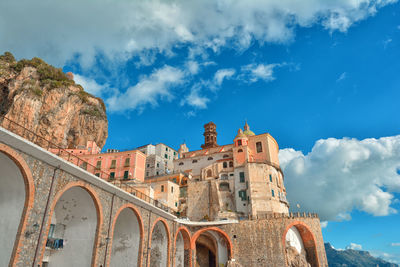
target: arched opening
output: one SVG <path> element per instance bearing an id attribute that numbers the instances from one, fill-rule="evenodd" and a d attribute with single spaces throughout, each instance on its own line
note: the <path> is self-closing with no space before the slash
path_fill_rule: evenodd
<path id="1" fill-rule="evenodd" d="M 151 235 L 151 239 L 150 262 L 150 267 L 164 267 L 168 266 L 169 244 L 169 236 L 166 224 L 162 220 L 158 220 L 155 224 L 152 231 Z"/>
<path id="2" fill-rule="evenodd" d="M 287 266 L 293 266 L 294 263 L 300 266 L 306 266 L 317 267 L 319 266 L 317 253 L 315 239 L 312 233 L 304 223 L 299 223 L 290 225 L 287 229 L 284 236 L 284 245 L 285 249 L 286 261 Z"/>
<path id="3" fill-rule="evenodd" d="M 230 191 L 230 188 L 229 183 L 225 182 L 221 182 L 219 185 L 219 190 L 222 191 Z"/>
<path id="4" fill-rule="evenodd" d="M 114 225 L 112 237 L 112 246 L 110 262 L 109 266 L 114 267 L 133 266 L 135 265 L 140 266 L 140 256 L 142 240 L 142 233 L 143 233 L 141 220 L 137 213 L 131 208 L 125 207 L 118 213 Z"/>
<path id="5" fill-rule="evenodd" d="M 174 257 L 175 267 L 190 267 L 191 250 L 190 249 L 190 237 L 189 233 L 186 229 L 182 227 L 181 229 L 178 229 L 175 239 L 175 255 Z"/>
<path id="6" fill-rule="evenodd" d="M 32 190 L 32 196 L 33 194 L 33 186 L 27 186 L 29 182 L 25 180 L 24 176 L 19 167 L 7 154 L 0 152 L 0 171 L 1 169 L 0 180 L 1 183 L 0 190 L 0 266 L 7 266 L 15 261 L 15 252 L 19 239 L 17 236 L 24 224 L 24 218 L 26 213 L 28 198 L 30 194 L 26 190 Z M 4 147 L 0 147 L 1 151 Z"/>
<path id="7" fill-rule="evenodd" d="M 232 250 L 232 246 L 228 236 L 221 230 L 218 228 L 213 227 L 200 230 L 193 235 L 192 243 L 192 247 L 195 251 L 195 257 L 194 266 L 199 267 L 212 267 L 225 266 L 231 258 Z"/>
<path id="8" fill-rule="evenodd" d="M 212 170 L 210 169 L 208 170 L 207 171 L 207 177 L 211 177 L 212 175 Z"/>
<path id="9" fill-rule="evenodd" d="M 91 266 L 93 256 L 93 252 L 98 224 L 99 209 L 90 193 L 82 187 L 78 186 L 73 186 L 65 191 L 58 199 L 53 210 L 42 264 L 43 267 L 78 266 Z"/>

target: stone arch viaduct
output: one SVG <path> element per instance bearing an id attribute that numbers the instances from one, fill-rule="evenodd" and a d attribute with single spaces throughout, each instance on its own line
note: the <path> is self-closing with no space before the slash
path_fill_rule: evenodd
<path id="1" fill-rule="evenodd" d="M 290 227 L 295 226 L 300 231 L 311 266 L 327 266 L 326 257 L 318 218 L 313 215 L 305 215 L 289 216 L 273 215 L 256 220 L 208 222 L 193 222 L 179 219 L 175 216 L 109 183 L 54 155 L 24 138 L 0 127 L 0 226 L 0 266 L 30 266 L 34 267 L 59 266 L 140 266 L 144 267 L 175 266 L 235 266 L 285 266 L 285 235 Z"/>

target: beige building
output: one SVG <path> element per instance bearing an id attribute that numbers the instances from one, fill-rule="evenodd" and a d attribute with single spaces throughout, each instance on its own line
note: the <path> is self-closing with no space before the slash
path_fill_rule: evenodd
<path id="1" fill-rule="evenodd" d="M 283 174 L 279 166 L 278 152 L 279 148 L 275 139 L 267 133 L 257 135 L 252 132 L 247 122 L 242 130 L 240 128 L 232 144 L 217 146 L 217 136 L 215 124 L 211 123 L 205 125 L 205 142 L 201 150 L 190 151 L 184 143 L 179 150 L 180 158 L 174 161 L 174 170 L 190 174 L 194 177 L 188 186 L 188 205 L 187 213 L 189 218 L 193 220 L 247 217 L 255 217 L 270 213 L 288 213 L 289 206 L 286 197 Z"/>
<path id="2" fill-rule="evenodd" d="M 173 169 L 173 160 L 178 158 L 178 152 L 174 149 L 162 143 L 160 143 L 155 145 L 151 144 L 145 145 L 137 148 L 137 149 L 147 155 L 146 162 L 145 177 L 149 177 L 162 175 L 172 173 Z"/>

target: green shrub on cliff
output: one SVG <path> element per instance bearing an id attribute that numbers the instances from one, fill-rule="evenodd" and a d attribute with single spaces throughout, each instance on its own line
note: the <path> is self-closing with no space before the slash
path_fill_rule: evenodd
<path id="1" fill-rule="evenodd" d="M 11 54 L 13 53 L 7 52 L 6 52 L 2 55 L 0 55 L 0 60 L 7 61 L 5 62 L 11 63 L 15 62 L 15 59 L 13 55 Z"/>
<path id="2" fill-rule="evenodd" d="M 69 79 L 64 72 L 60 68 L 56 68 L 44 62 L 42 59 L 36 57 L 30 60 L 24 59 L 17 62 L 13 67 L 15 71 L 20 72 L 23 68 L 28 66 L 36 68 L 40 79 L 41 85 L 50 87 L 48 89 L 67 86 L 71 85 L 75 85 L 74 81 Z"/>

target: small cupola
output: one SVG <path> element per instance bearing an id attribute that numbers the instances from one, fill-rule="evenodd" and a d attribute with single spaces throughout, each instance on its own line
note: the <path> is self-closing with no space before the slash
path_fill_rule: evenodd
<path id="1" fill-rule="evenodd" d="M 235 146 L 244 146 L 248 144 L 248 139 L 246 135 L 244 133 L 242 129 L 239 129 L 238 132 L 237 136 L 235 137 L 234 142 Z"/>
<path id="2" fill-rule="evenodd" d="M 247 136 L 254 136 L 255 134 L 255 133 L 251 131 L 249 126 L 247 122 L 246 120 L 244 128 L 244 132 L 243 133 Z"/>

